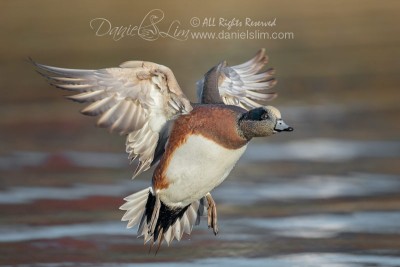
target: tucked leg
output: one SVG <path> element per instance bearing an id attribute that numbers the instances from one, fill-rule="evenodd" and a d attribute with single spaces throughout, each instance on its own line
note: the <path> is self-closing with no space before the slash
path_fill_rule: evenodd
<path id="1" fill-rule="evenodd" d="M 206 197 L 208 204 L 207 211 L 208 209 L 208 227 L 213 229 L 214 234 L 217 235 L 218 231 L 217 220 L 217 213 L 215 201 L 213 199 L 210 193 L 208 193 L 207 192 Z"/>

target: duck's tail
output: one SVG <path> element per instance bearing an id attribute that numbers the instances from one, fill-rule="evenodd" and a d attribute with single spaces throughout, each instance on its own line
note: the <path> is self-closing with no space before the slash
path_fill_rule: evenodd
<path id="1" fill-rule="evenodd" d="M 158 197 L 153 191 L 151 187 L 150 187 L 124 198 L 126 202 L 119 208 L 126 211 L 121 221 L 128 221 L 127 228 L 130 228 L 139 223 L 138 232 L 138 237 L 144 236 L 144 244 L 151 240 L 151 247 L 157 242 L 159 247 L 164 240 L 169 245 L 174 239 L 181 240 L 183 233 L 190 234 L 194 225 L 198 225 L 200 222 L 200 218 L 207 210 L 207 201 L 204 197 L 197 201 L 196 201 L 185 207 L 176 207 L 172 208 L 162 203 Z"/>

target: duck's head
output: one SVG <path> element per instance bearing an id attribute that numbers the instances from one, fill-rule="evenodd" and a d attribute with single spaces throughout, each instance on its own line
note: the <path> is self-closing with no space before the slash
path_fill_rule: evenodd
<path id="1" fill-rule="evenodd" d="M 293 128 L 289 126 L 282 120 L 280 111 L 276 108 L 272 106 L 264 106 L 257 108 L 253 109 L 245 113 L 240 117 L 239 122 L 239 128 L 242 134 L 245 138 L 249 140 L 254 137 L 264 137 L 269 136 L 278 132 L 287 131 L 293 131 Z"/>

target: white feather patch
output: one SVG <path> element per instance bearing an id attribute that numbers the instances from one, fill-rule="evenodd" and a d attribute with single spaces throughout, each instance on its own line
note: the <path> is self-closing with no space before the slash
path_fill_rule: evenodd
<path id="1" fill-rule="evenodd" d="M 162 202 L 169 206 L 185 206 L 200 199 L 217 186 L 225 179 L 246 149 L 246 145 L 238 149 L 228 149 L 200 135 L 189 136 L 186 143 L 185 143 L 175 151 L 169 164 L 166 171 L 166 176 L 169 183 L 169 187 L 165 189 L 160 190 L 159 195 Z"/>

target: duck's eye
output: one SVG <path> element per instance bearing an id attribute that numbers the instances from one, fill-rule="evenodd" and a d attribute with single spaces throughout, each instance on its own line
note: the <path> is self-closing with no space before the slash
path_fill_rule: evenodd
<path id="1" fill-rule="evenodd" d="M 266 112 L 262 115 L 261 119 L 262 117 L 262 120 L 269 119 L 269 116 L 267 112 Z"/>

